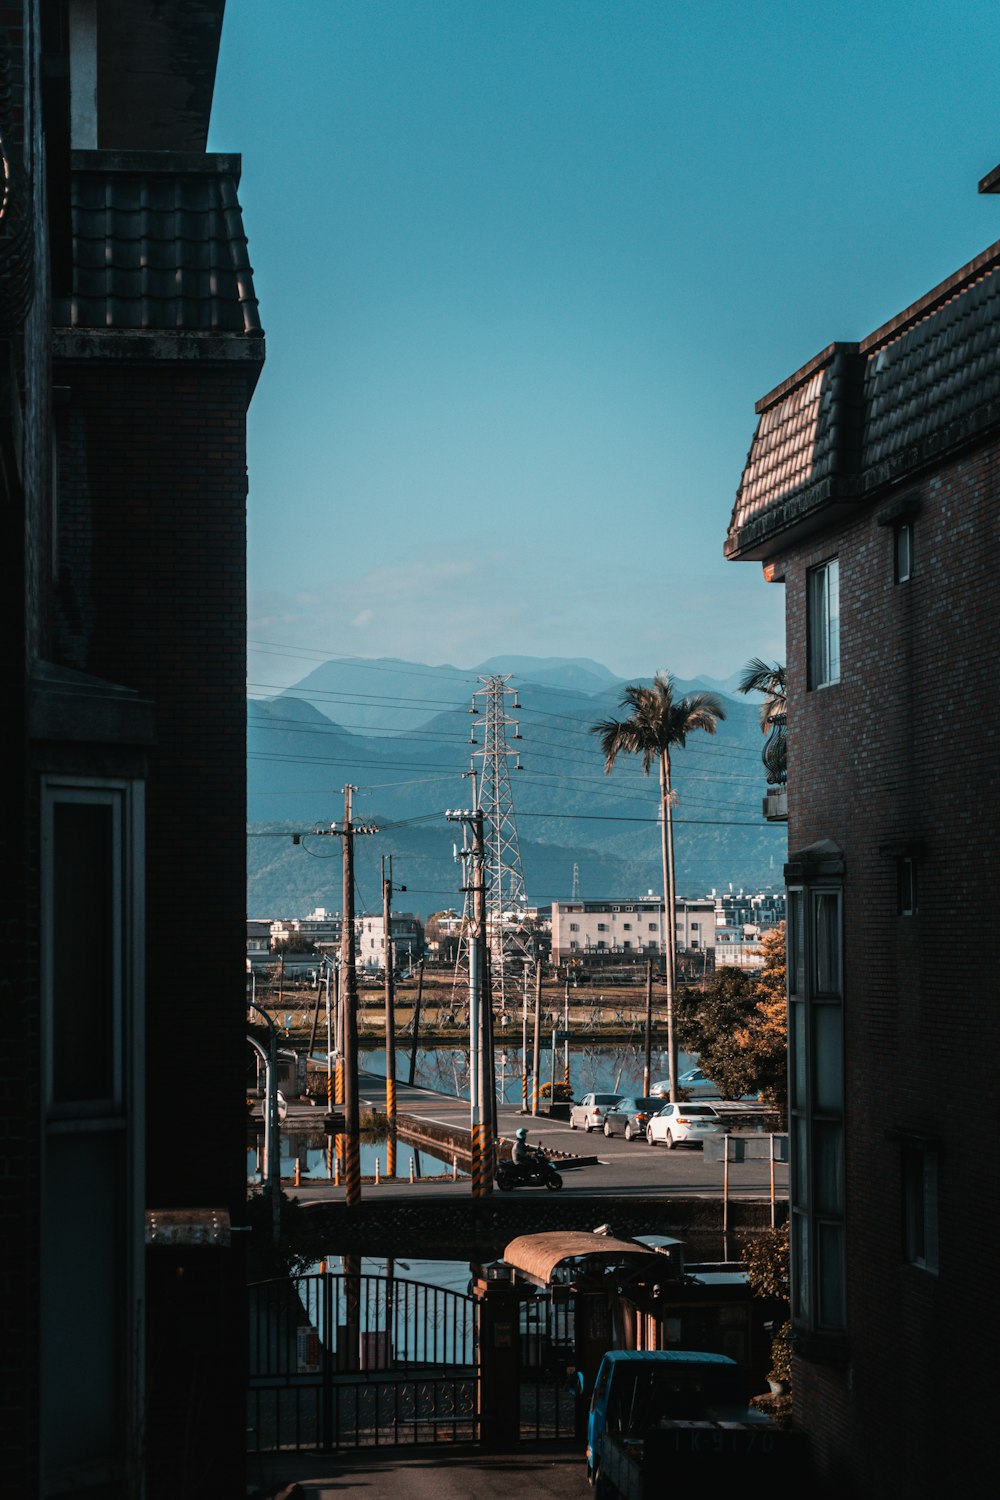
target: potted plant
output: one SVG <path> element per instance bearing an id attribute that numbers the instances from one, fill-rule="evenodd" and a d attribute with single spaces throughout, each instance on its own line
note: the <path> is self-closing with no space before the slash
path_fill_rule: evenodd
<path id="1" fill-rule="evenodd" d="M 790 1338 L 791 1332 L 791 1322 L 786 1321 L 776 1329 L 772 1337 L 771 1350 L 771 1368 L 767 1377 L 769 1387 L 773 1395 L 786 1395 L 790 1388 L 792 1371 Z"/>
<path id="2" fill-rule="evenodd" d="M 788 1318 L 789 1302 L 789 1233 L 787 1224 L 764 1232 L 747 1241 L 743 1246 L 741 1257 L 747 1271 L 748 1280 L 755 1296 L 771 1299 L 784 1310 L 784 1320 L 780 1323 L 764 1325 L 772 1330 L 770 1357 L 771 1367 L 766 1377 L 773 1396 L 786 1395 L 790 1389 L 792 1373 L 791 1352 L 791 1324 Z"/>

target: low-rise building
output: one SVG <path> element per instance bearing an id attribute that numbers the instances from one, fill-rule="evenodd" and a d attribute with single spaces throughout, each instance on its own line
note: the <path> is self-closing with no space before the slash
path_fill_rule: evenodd
<path id="1" fill-rule="evenodd" d="M 659 954 L 663 949 L 663 900 L 650 892 L 644 899 L 576 900 L 552 903 L 552 960 L 556 965 L 572 961 L 592 962 L 598 965 L 612 958 L 619 962 L 638 960 Z"/>

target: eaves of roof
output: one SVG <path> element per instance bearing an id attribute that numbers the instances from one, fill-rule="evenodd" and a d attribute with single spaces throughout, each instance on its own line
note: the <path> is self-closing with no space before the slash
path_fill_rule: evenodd
<path id="1" fill-rule="evenodd" d="M 233 155 L 204 155 L 200 153 L 74 151 L 71 184 L 72 284 L 68 296 L 54 300 L 55 329 L 123 334 L 226 335 L 255 346 L 254 358 L 263 359 L 262 332 L 238 196 L 240 157 Z"/>
<path id="2" fill-rule="evenodd" d="M 1000 241 L 858 344 L 832 344 L 755 404 L 759 419 L 740 484 L 725 545 L 727 557 L 770 559 L 813 531 L 824 529 L 865 505 L 885 486 L 900 481 L 1000 427 L 1000 246 Z"/>

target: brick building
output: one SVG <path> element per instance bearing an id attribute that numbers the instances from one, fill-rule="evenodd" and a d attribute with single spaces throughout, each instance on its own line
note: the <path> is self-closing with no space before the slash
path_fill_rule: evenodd
<path id="1" fill-rule="evenodd" d="M 967 1487 L 993 1464 L 992 1412 L 998 1324 L 992 1250 L 1000 1230 L 997 1172 L 988 1157 L 996 1132 L 997 975 L 987 946 L 954 939 L 961 928 L 989 932 L 1000 863 L 996 666 L 1000 635 L 994 592 L 1000 506 L 1000 246 L 999 242 L 858 344 L 832 344 L 763 399 L 725 545 L 730 559 L 757 559 L 786 592 L 788 767 L 788 927 L 794 1407 L 833 1493 L 866 1499 L 895 1492 L 921 1497 Z M 1000 169 L 980 185 L 995 192 Z"/>
<path id="2" fill-rule="evenodd" d="M 145 1478 L 147 1496 L 243 1493 L 245 1359 L 244 1262 L 231 1226 L 245 1223 L 244 997 L 245 883 L 245 417 L 264 354 L 238 200 L 239 158 L 205 153 L 223 0 L 29 0 L 0 7 L 0 132 L 6 188 L 0 206 L 0 610 L 8 705 L 4 751 L 8 802 L 0 854 L 10 881 L 0 993 L 5 1013 L 18 1021 L 4 1032 L 2 1206 L 5 1255 L 0 1422 L 5 1482 L 15 1494 L 126 1496 Z M 203 928 L 212 933 L 185 986 L 176 984 L 176 935 Z"/>

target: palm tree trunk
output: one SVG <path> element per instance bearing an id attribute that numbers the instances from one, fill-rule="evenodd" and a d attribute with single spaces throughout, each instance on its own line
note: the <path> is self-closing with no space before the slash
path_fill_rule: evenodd
<path id="1" fill-rule="evenodd" d="M 665 749 L 660 752 L 659 761 L 661 804 L 661 852 L 664 887 L 664 939 L 669 1097 L 671 1102 L 677 1101 L 678 1056 L 674 1022 L 674 1003 L 676 964 L 674 858 L 672 828 L 671 782 L 669 752 Z"/>

